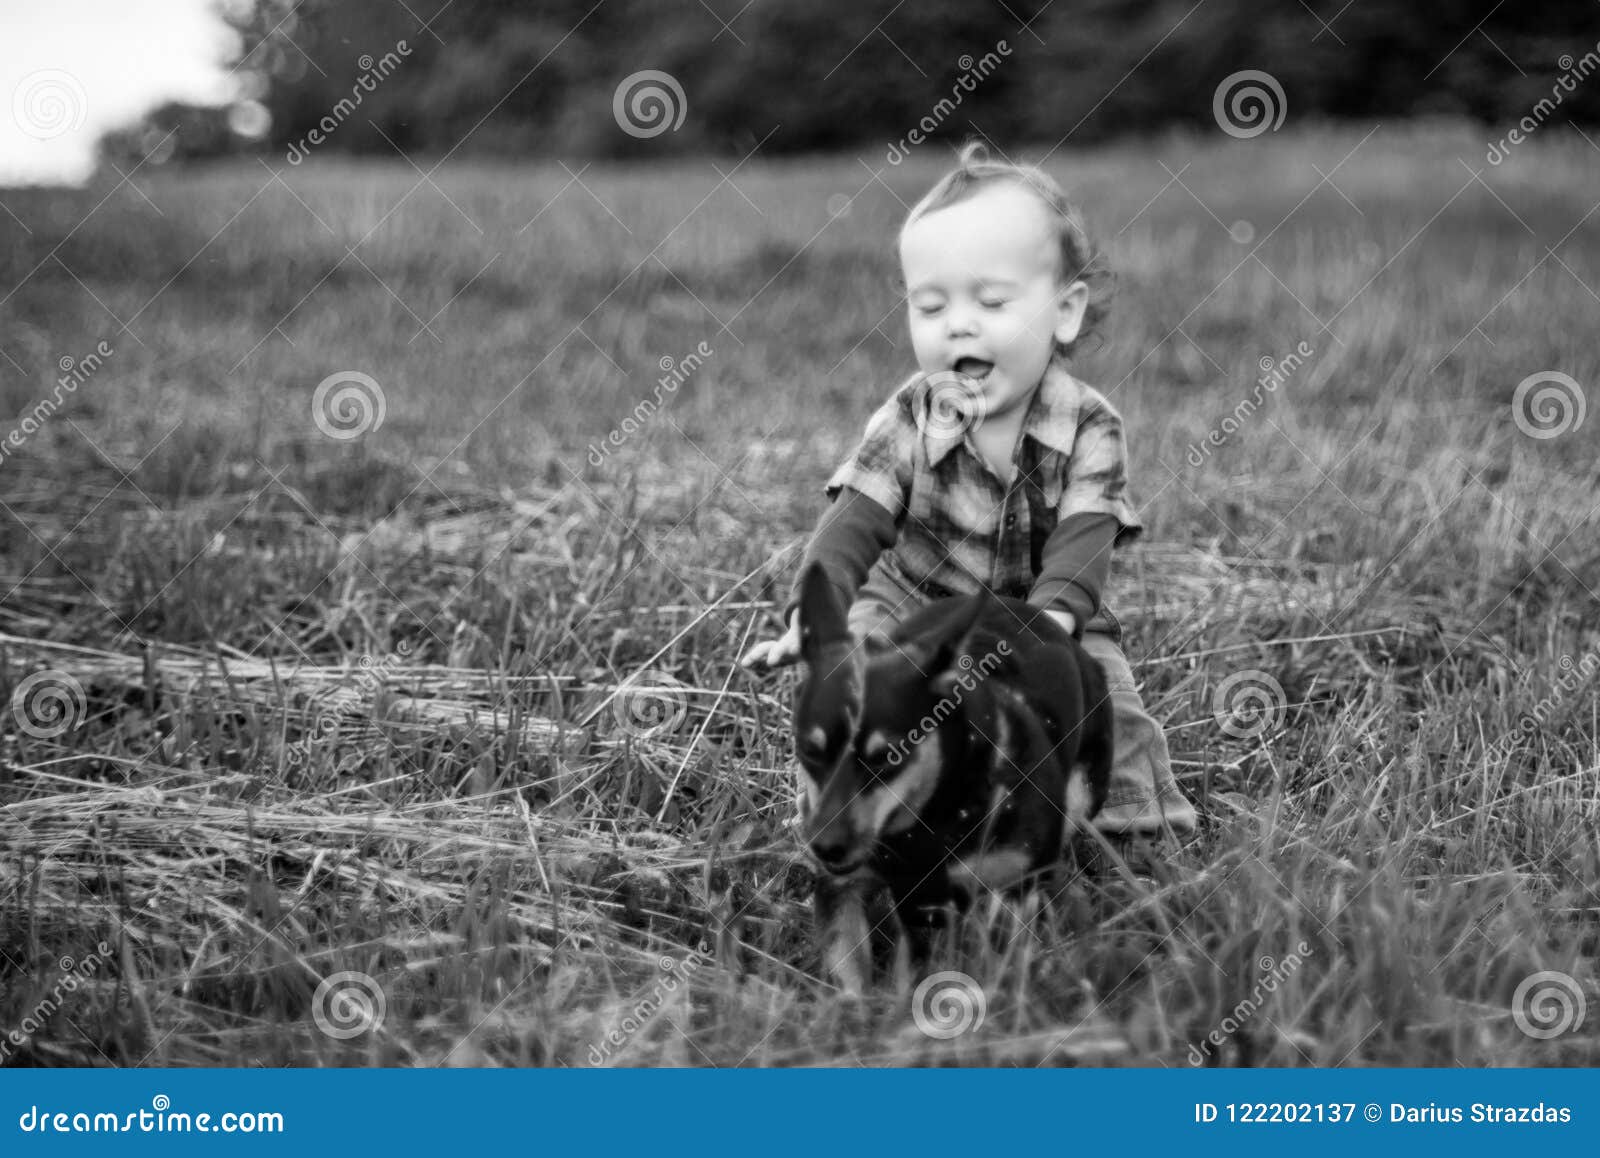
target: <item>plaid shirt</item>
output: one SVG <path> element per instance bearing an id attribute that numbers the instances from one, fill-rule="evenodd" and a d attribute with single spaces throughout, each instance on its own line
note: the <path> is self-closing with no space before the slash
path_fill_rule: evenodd
<path id="1" fill-rule="evenodd" d="M 897 545 L 880 556 L 873 569 L 901 589 L 927 598 L 974 593 L 985 587 L 997 594 L 1026 599 L 1039 575 L 1043 545 L 1060 520 L 1078 513 L 1106 514 L 1118 520 L 1117 544 L 1131 540 L 1143 527 L 1127 496 L 1127 456 L 1121 419 L 1105 398 L 1052 361 L 1027 410 L 1014 456 L 1015 478 L 1008 487 L 988 467 L 965 431 L 950 437 L 927 427 L 926 405 L 931 391 L 917 391 L 924 375 L 913 375 L 871 416 L 861 445 L 825 484 L 830 499 L 847 486 L 875 500 L 893 515 L 899 530 Z"/>

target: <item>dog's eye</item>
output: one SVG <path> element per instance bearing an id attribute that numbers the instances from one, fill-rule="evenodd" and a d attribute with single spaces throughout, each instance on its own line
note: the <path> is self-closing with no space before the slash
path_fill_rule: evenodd
<path id="1" fill-rule="evenodd" d="M 819 763 L 826 758 L 828 750 L 827 734 L 822 727 L 813 727 L 797 737 L 797 752 L 804 759 Z"/>
<path id="2" fill-rule="evenodd" d="M 913 734 L 891 742 L 882 736 L 876 737 L 877 742 L 858 752 L 858 761 L 864 772 L 876 779 L 890 779 L 900 771 L 916 744 L 918 738 Z"/>

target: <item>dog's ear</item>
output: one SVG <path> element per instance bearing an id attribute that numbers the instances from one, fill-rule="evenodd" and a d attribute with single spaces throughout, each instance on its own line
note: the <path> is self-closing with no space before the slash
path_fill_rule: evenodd
<path id="1" fill-rule="evenodd" d="M 813 665 L 826 645 L 849 641 L 847 613 L 837 592 L 820 563 L 812 562 L 801 576 L 799 611 L 802 657 L 808 665 Z"/>
<path id="2" fill-rule="evenodd" d="M 971 600 L 969 608 L 963 608 L 960 615 L 948 627 L 925 669 L 929 674 L 931 688 L 941 697 L 951 695 L 958 679 L 974 666 L 970 653 L 978 627 L 987 609 L 988 597 L 986 593 Z"/>

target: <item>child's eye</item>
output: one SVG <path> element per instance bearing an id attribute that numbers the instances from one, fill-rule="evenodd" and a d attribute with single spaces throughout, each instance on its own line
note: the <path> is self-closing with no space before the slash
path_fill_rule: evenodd
<path id="1" fill-rule="evenodd" d="M 1008 299 L 982 299 L 979 304 L 986 309 L 1000 309 L 1005 307 L 1008 303 Z"/>
<path id="2" fill-rule="evenodd" d="M 926 317 L 930 317 L 939 313 L 943 308 L 942 304 L 925 304 L 914 305 L 914 310 L 920 315 Z"/>

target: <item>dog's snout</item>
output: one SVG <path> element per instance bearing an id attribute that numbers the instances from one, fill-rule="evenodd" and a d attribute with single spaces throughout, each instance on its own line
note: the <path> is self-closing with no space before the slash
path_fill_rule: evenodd
<path id="1" fill-rule="evenodd" d="M 812 837 L 808 843 L 811 852 L 824 867 L 833 872 L 840 872 L 849 867 L 853 850 L 847 834 L 831 830 L 825 830 Z"/>

